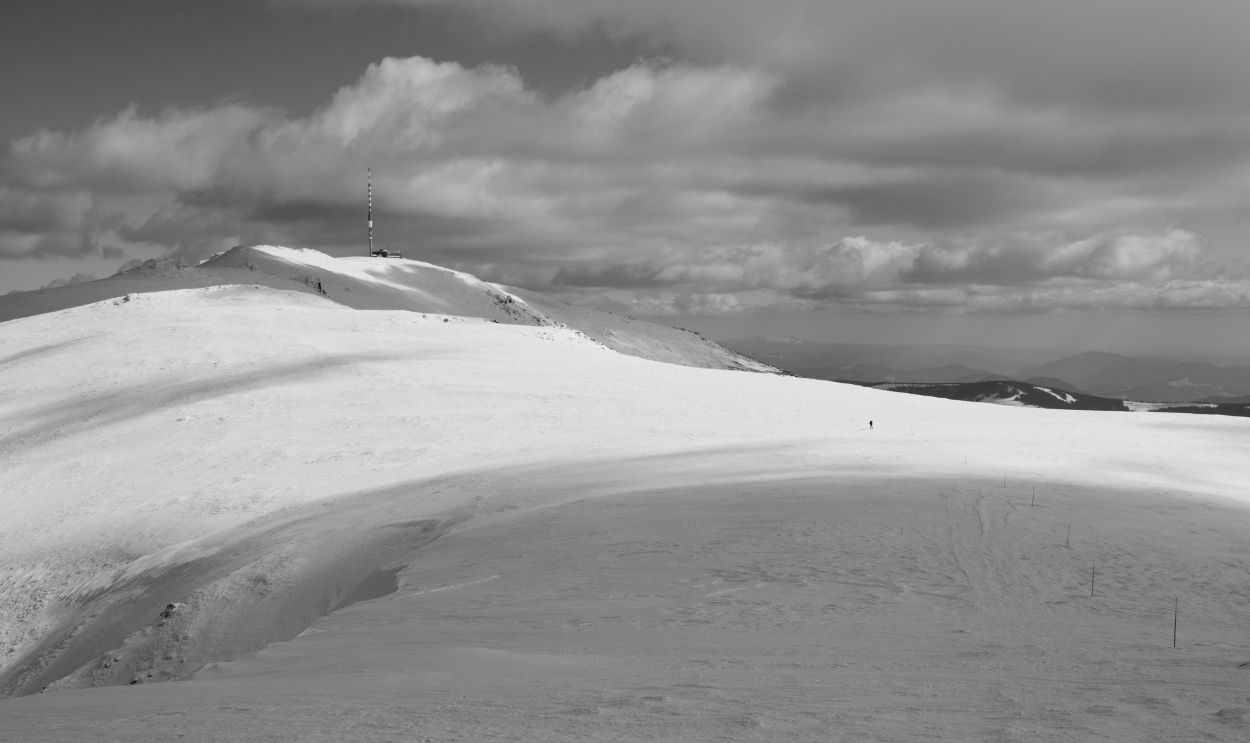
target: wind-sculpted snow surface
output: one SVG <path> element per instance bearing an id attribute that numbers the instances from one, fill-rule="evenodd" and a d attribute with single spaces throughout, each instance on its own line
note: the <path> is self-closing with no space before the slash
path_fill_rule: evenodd
<path id="1" fill-rule="evenodd" d="M 617 354 L 574 330 L 409 311 L 355 311 L 314 293 L 236 286 L 141 294 L 0 324 L 0 679 L 0 714 L 5 740 L 367 741 L 464 740 L 1243 740 L 1250 703 L 1247 479 L 1249 420 L 1222 416 L 1148 415 L 981 405 L 797 378 L 678 366 Z M 1171 649 L 1173 599 L 1179 597 L 1179 648 Z"/>

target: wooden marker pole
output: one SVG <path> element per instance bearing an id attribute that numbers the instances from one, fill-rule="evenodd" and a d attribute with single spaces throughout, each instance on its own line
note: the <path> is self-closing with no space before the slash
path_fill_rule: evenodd
<path id="1" fill-rule="evenodd" d="M 1177 648 L 1177 637 L 1178 615 L 1178 598 L 1174 598 L 1174 617 L 1173 648 Z"/>
<path id="2" fill-rule="evenodd" d="M 1091 597 L 1094 597 L 1095 573 L 1095 563 L 1091 563 Z"/>
<path id="3" fill-rule="evenodd" d="M 1035 505 L 1035 501 L 1036 489 L 1034 486 L 1032 493 L 1031 503 L 1031 507 Z"/>
<path id="4" fill-rule="evenodd" d="M 1070 536 L 1071 524 L 1069 524 L 1067 530 L 1067 535 L 1065 539 L 1065 547 L 1070 547 Z"/>

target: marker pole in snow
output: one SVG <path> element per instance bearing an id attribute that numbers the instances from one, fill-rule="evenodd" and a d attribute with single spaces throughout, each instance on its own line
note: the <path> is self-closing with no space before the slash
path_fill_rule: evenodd
<path id="1" fill-rule="evenodd" d="M 1095 573 L 1095 563 L 1091 563 L 1091 597 L 1094 597 Z"/>
<path id="2" fill-rule="evenodd" d="M 1067 530 L 1067 535 L 1065 539 L 1065 547 L 1070 547 L 1070 536 L 1071 524 L 1069 524 Z"/>
<path id="3" fill-rule="evenodd" d="M 373 254 L 372 218 L 371 211 L 372 198 L 371 181 L 371 169 L 367 169 L 367 217 L 368 239 L 368 254 L 371 258 Z"/>
<path id="4" fill-rule="evenodd" d="M 1174 598 L 1174 617 L 1173 648 L 1177 648 L 1177 636 L 1178 614 L 1178 598 Z"/>
<path id="5" fill-rule="evenodd" d="M 1035 501 L 1036 489 L 1034 486 L 1031 499 L 1031 506 L 1035 506 Z"/>

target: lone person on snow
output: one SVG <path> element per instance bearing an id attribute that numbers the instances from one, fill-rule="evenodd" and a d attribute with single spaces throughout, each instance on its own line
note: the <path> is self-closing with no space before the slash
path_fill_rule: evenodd
<path id="1" fill-rule="evenodd" d="M 869 424 L 870 426 L 870 430 L 874 429 L 873 428 L 873 421 L 870 420 Z"/>

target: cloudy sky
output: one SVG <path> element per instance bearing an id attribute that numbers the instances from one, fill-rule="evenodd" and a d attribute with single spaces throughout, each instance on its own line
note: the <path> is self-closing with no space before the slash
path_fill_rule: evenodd
<path id="1" fill-rule="evenodd" d="M 345 255 L 362 253 L 365 168 L 374 173 L 376 239 L 408 255 L 593 306 L 699 328 L 721 337 L 766 332 L 827 339 L 1250 350 L 1250 6 L 1245 0 L 854 0 L 180 0 L 6 0 L 0 45 L 0 293 L 105 276 L 127 263 L 152 257 L 202 258 L 240 243 L 273 243 Z"/>

